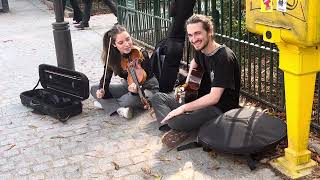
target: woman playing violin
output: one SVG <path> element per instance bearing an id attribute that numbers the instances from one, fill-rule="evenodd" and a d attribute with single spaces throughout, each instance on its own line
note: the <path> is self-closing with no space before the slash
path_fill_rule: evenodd
<path id="1" fill-rule="evenodd" d="M 116 112 L 121 116 L 128 119 L 132 118 L 133 114 L 133 108 L 145 108 L 149 105 L 142 102 L 141 98 L 141 93 L 137 93 L 142 91 L 146 98 L 151 98 L 151 96 L 159 90 L 159 85 L 157 80 L 151 71 L 151 66 L 149 61 L 149 57 L 146 51 L 144 51 L 133 45 L 132 39 L 126 29 L 120 25 L 114 25 L 112 29 L 105 33 L 103 39 L 103 47 L 102 60 L 105 65 L 104 72 L 99 85 L 96 85 L 91 88 L 91 95 L 98 100 L 94 102 L 94 106 L 102 108 L 110 115 Z M 115 79 L 111 82 L 112 74 L 121 77 L 120 79 Z M 134 70 L 136 78 L 132 77 L 132 69 Z M 137 86 L 136 81 L 131 79 L 137 79 L 140 86 Z M 137 90 L 141 89 L 141 91 Z"/>

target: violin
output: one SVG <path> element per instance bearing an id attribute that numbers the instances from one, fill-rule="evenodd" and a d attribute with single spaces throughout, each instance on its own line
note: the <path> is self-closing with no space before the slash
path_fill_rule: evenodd
<path id="1" fill-rule="evenodd" d="M 141 66 L 141 62 L 142 62 L 144 58 L 143 55 L 140 50 L 142 50 L 138 47 L 134 46 L 131 51 L 127 58 L 123 56 L 121 60 L 121 67 L 122 69 L 127 71 L 128 72 L 128 76 L 127 79 L 128 85 L 130 85 L 135 82 L 134 81 L 129 69 L 130 67 L 134 68 L 135 73 L 137 77 L 139 84 L 141 85 L 146 81 L 147 75 L 143 68 Z"/>
<path id="2" fill-rule="evenodd" d="M 143 105 L 144 105 L 144 109 L 150 109 L 150 105 L 148 101 L 145 97 L 144 93 L 141 89 L 141 85 L 145 82 L 147 78 L 147 74 L 141 66 L 141 62 L 142 62 L 144 58 L 140 48 L 134 46 L 128 56 L 123 56 L 121 60 L 121 68 L 127 71 L 128 73 L 127 81 L 129 86 L 133 83 L 135 83 L 138 91 L 139 96 Z"/>

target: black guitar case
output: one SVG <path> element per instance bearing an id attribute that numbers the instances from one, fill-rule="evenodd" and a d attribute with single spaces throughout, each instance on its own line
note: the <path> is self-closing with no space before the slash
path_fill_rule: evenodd
<path id="1" fill-rule="evenodd" d="M 82 113 L 82 105 L 81 101 L 87 99 L 89 96 L 89 82 L 87 77 L 82 73 L 50 65 L 45 64 L 41 64 L 39 67 L 39 80 L 36 86 L 31 90 L 23 92 L 20 95 L 21 103 L 25 106 L 29 107 L 33 109 L 35 113 L 51 116 L 61 121 L 65 121 L 69 118 L 78 114 Z M 36 88 L 40 82 L 43 88 L 39 89 Z"/>
<path id="2" fill-rule="evenodd" d="M 270 116 L 265 113 L 245 108 L 238 108 L 226 112 L 222 114 L 217 118 L 210 121 L 201 127 L 198 133 L 197 142 L 192 143 L 178 147 L 178 150 L 182 150 L 195 147 L 203 147 L 204 151 L 212 150 L 220 152 L 246 156 L 248 161 L 248 165 L 251 169 L 255 169 L 258 156 L 273 148 L 283 140 L 286 136 L 286 123 L 278 118 Z"/>

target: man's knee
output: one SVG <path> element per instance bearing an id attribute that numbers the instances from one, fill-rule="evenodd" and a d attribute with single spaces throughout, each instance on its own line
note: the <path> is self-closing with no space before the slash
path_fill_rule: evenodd
<path id="1" fill-rule="evenodd" d="M 163 104 L 166 100 L 166 98 L 167 94 L 159 92 L 158 92 L 154 94 L 151 99 L 151 103 L 154 104 L 160 104 L 158 103 Z"/>
<path id="2" fill-rule="evenodd" d="M 183 119 L 175 119 L 173 120 L 169 120 L 168 125 L 171 129 L 182 131 L 190 131 L 193 129 L 189 127 L 186 123 L 187 122 L 183 122 Z"/>

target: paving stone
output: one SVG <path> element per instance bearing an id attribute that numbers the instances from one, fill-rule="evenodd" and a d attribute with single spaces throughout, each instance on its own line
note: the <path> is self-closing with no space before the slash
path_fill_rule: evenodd
<path id="1" fill-rule="evenodd" d="M 0 172 L 7 172 L 13 170 L 14 170 L 14 164 L 11 162 L 4 164 L 0 166 Z"/>
<path id="2" fill-rule="evenodd" d="M 33 166 L 34 162 L 32 161 L 24 160 L 22 161 L 17 163 L 16 167 L 19 168 L 31 167 L 32 164 Z"/>
<path id="3" fill-rule="evenodd" d="M 124 177 L 124 180 L 144 180 L 145 179 L 141 174 L 137 175 L 139 174 L 130 174 L 132 175 L 128 175 Z"/>
<path id="4" fill-rule="evenodd" d="M 20 162 L 24 160 L 25 160 L 25 158 L 23 154 L 18 154 L 20 155 L 13 156 L 9 158 L 8 159 L 9 162 L 14 162 L 15 163 Z M 1 159 L 0 161 L 0 166 L 1 164 Z"/>
<path id="5" fill-rule="evenodd" d="M 43 171 L 49 169 L 49 164 L 47 163 L 42 163 L 44 164 L 39 164 L 32 167 L 34 168 L 32 168 L 34 172 L 38 172 Z"/>
<path id="6" fill-rule="evenodd" d="M 82 155 L 76 155 L 67 157 L 68 161 L 69 162 L 73 164 L 73 163 L 77 163 L 83 161 L 84 161 L 84 155 L 80 154 Z"/>
<path id="7" fill-rule="evenodd" d="M 43 173 L 35 173 L 37 174 L 33 174 L 29 175 L 29 179 L 32 180 L 41 180 L 45 179 L 45 174 Z"/>
<path id="8" fill-rule="evenodd" d="M 4 151 L 2 154 L 3 157 L 11 157 L 19 154 L 19 151 L 16 149 L 9 149 L 11 150 Z"/>
<path id="9" fill-rule="evenodd" d="M 1 158 L 0 161 L 0 165 L 6 164 L 7 162 L 7 160 L 5 158 Z"/>
<path id="10" fill-rule="evenodd" d="M 118 170 L 113 171 L 112 176 L 113 174 L 113 177 L 117 178 L 126 176 L 126 175 L 130 174 L 130 171 L 126 168 L 121 168 Z"/>
<path id="11" fill-rule="evenodd" d="M 107 160 L 101 159 L 100 161 L 99 159 L 98 165 L 99 169 L 103 172 L 115 170 L 115 166 L 112 162 L 111 160 Z"/>
<path id="12" fill-rule="evenodd" d="M 143 155 L 139 156 L 136 156 L 131 158 L 134 164 L 137 164 L 145 161 L 148 159 L 144 156 Z"/>
<path id="13" fill-rule="evenodd" d="M 3 180 L 9 180 L 14 176 L 12 174 L 8 173 L 1 173 L 0 175 L 0 179 Z"/>
<path id="14" fill-rule="evenodd" d="M 29 168 L 21 168 L 23 169 L 18 169 L 17 171 L 18 175 L 22 176 L 30 174 L 31 172 Z"/>
<path id="15" fill-rule="evenodd" d="M 68 161 L 65 159 L 59 159 L 61 160 L 57 160 L 53 162 L 53 167 L 60 167 L 64 166 L 68 164 Z"/>

